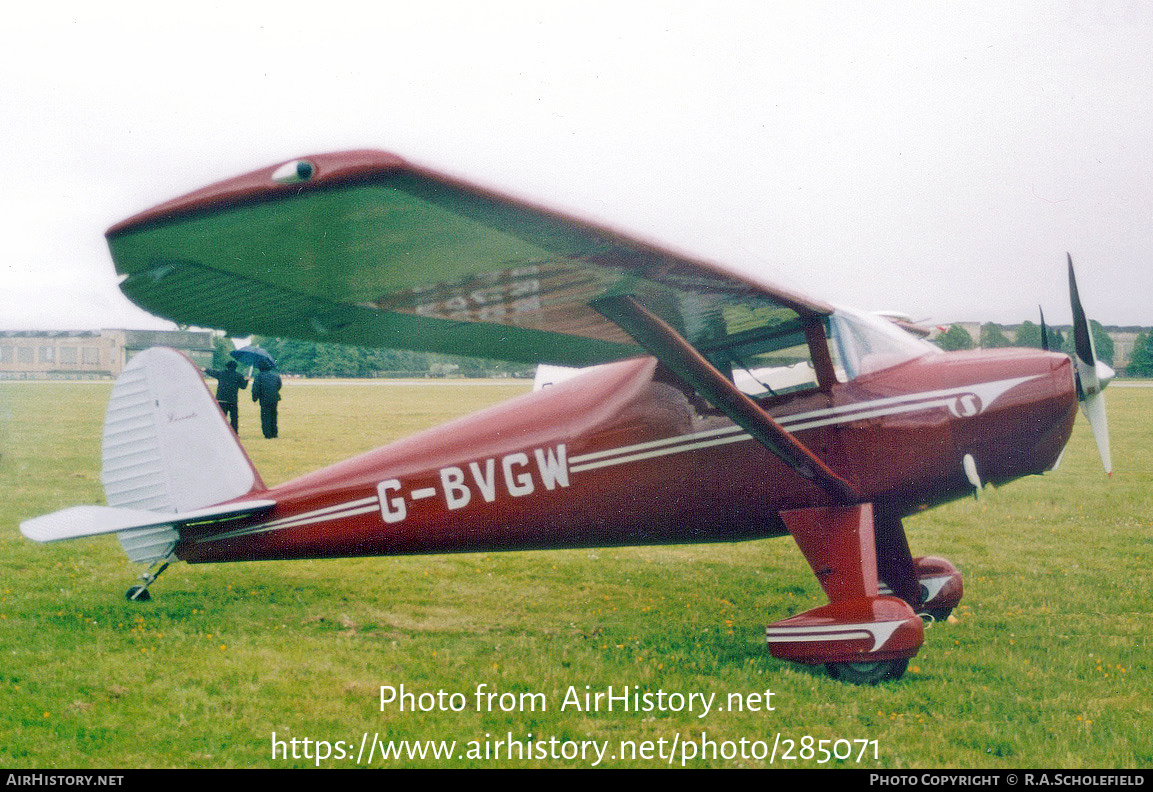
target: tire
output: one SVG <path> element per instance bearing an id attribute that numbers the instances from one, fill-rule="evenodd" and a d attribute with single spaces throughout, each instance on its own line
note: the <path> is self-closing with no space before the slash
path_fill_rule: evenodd
<path id="1" fill-rule="evenodd" d="M 883 681 L 900 679 L 907 668 L 909 659 L 899 659 L 849 663 L 827 663 L 826 668 L 831 678 L 853 684 L 866 685 L 875 685 Z"/>

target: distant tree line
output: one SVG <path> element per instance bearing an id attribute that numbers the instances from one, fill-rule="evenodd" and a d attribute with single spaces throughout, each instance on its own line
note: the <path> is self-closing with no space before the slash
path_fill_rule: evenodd
<path id="1" fill-rule="evenodd" d="M 282 373 L 310 377 L 336 377 L 347 378 L 452 376 L 475 378 L 486 377 L 532 377 L 535 366 L 469 357 L 389 349 L 360 347 L 265 337 L 254 337 L 252 344 L 261 347 L 271 355 Z M 229 338 L 221 336 L 215 338 L 214 367 L 219 368 L 232 358 L 228 355 L 235 347 Z"/>
<path id="2" fill-rule="evenodd" d="M 1040 325 L 1027 320 L 1019 325 L 1014 339 L 1008 338 L 1000 326 L 993 323 L 987 323 L 981 326 L 979 344 L 980 348 L 1027 347 L 1042 349 L 1042 335 Z M 946 351 L 976 348 L 978 344 L 961 325 L 955 324 L 937 336 L 933 342 Z M 1113 341 L 1101 324 L 1095 320 L 1090 320 L 1090 328 L 1097 357 L 1109 365 L 1113 364 L 1115 351 Z M 1053 326 L 1046 326 L 1049 350 L 1073 353 L 1073 335 L 1070 329 L 1066 334 Z M 1132 363 L 1128 371 L 1133 374 Z"/>
<path id="3" fill-rule="evenodd" d="M 1132 376 L 1143 377 L 1153 377 L 1153 331 L 1142 331 L 1137 335 L 1126 373 Z"/>
<path id="4" fill-rule="evenodd" d="M 257 336 L 252 342 L 272 354 L 282 372 L 309 377 L 401 377 L 406 376 L 531 377 L 535 366 L 493 360 L 391 349 L 367 348 Z M 1014 338 L 1010 339 L 999 324 L 990 323 L 983 324 L 977 341 L 960 325 L 952 325 L 933 340 L 944 350 L 1011 347 L 1011 346 L 1041 348 L 1041 327 L 1030 321 L 1024 321 L 1018 328 Z M 1153 331 L 1145 331 L 1138 334 L 1126 371 L 1129 376 L 1153 377 Z M 1095 348 L 1100 359 L 1112 366 L 1114 358 L 1114 344 L 1102 325 L 1094 320 L 1089 320 Z M 1072 353 L 1072 333 L 1048 326 L 1049 349 Z M 234 346 L 229 337 L 217 336 L 214 340 L 214 368 L 224 367 Z"/>

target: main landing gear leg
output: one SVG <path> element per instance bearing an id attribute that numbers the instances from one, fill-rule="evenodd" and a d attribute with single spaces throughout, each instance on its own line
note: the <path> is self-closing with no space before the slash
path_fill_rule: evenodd
<path id="1" fill-rule="evenodd" d="M 808 664 L 825 664 L 832 677 L 864 685 L 900 677 L 924 641 L 924 623 L 904 599 L 879 595 L 872 504 L 809 508 L 782 512 L 782 518 L 807 559 L 830 602 L 826 605 L 767 626 L 766 637 L 771 653 L 778 658 Z"/>
<path id="2" fill-rule="evenodd" d="M 945 621 L 963 597 L 963 580 L 957 569 L 946 559 L 933 556 L 913 558 L 910 552 L 901 520 L 895 517 L 877 514 L 875 520 L 877 566 L 881 594 L 891 594 L 908 602 L 921 617 L 929 623 Z"/>
<path id="3" fill-rule="evenodd" d="M 878 511 L 874 516 L 874 528 L 878 577 L 882 584 L 883 593 L 893 595 L 908 602 L 918 613 L 922 603 L 922 594 L 915 567 L 901 520 Z"/>
<path id="4" fill-rule="evenodd" d="M 151 596 L 148 590 L 149 586 L 170 566 L 174 556 L 170 555 L 165 558 L 155 562 L 141 575 L 141 584 L 131 586 L 126 593 L 126 599 L 131 602 L 145 602 L 150 600 Z"/>

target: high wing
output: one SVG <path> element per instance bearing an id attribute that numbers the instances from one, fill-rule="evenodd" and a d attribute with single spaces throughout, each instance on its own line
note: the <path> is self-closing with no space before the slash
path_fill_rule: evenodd
<path id="1" fill-rule="evenodd" d="M 642 354 L 633 340 L 588 305 L 598 297 L 631 294 L 701 349 L 760 332 L 799 329 L 801 316 L 828 314 L 831 308 L 657 246 L 414 166 L 386 152 L 358 151 L 314 156 L 226 181 L 169 202 L 114 226 L 107 235 L 123 291 L 140 306 L 178 322 L 227 330 L 234 335 L 260 334 L 349 344 L 434 351 L 517 361 L 581 366 Z"/>
<path id="2" fill-rule="evenodd" d="M 722 409 L 805 477 L 834 482 L 840 499 L 850 499 L 846 485 L 748 399 L 713 376 L 766 349 L 804 343 L 832 308 L 826 305 L 609 229 L 481 188 L 378 151 L 353 151 L 296 160 L 216 184 L 114 225 L 106 234 L 124 293 L 145 309 L 181 323 L 225 329 L 234 335 L 261 334 L 349 344 L 441 352 L 524 362 L 584 366 L 651 352 Z"/>

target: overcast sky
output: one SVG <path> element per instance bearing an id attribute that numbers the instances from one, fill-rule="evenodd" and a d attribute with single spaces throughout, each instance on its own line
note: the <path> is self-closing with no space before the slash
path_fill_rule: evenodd
<path id="1" fill-rule="evenodd" d="M 377 148 L 742 268 L 821 299 L 871 310 L 900 310 L 937 324 L 956 320 L 1035 321 L 1039 303 L 1052 323 L 1069 322 L 1064 253 L 1072 252 L 1087 312 L 1106 324 L 1153 324 L 1153 5 L 1145 2 L 1038 0 L 867 2 L 407 2 L 200 3 L 178 12 L 156 3 L 25 3 L 7 12 L 1 57 L 4 249 L 0 259 L 0 329 L 80 329 L 171 326 L 137 309 L 120 295 L 103 236 L 108 225 L 214 181 L 308 154 L 354 148 Z"/>

